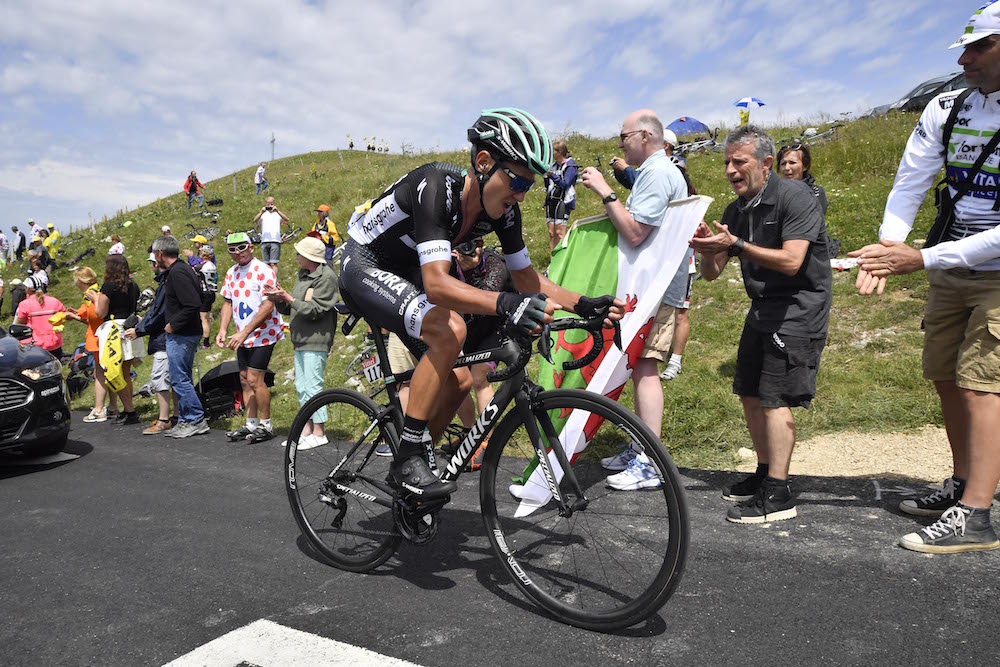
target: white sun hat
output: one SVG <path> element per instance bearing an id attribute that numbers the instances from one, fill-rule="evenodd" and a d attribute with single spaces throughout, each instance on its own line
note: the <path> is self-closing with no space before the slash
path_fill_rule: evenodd
<path id="1" fill-rule="evenodd" d="M 964 47 L 985 37 L 996 34 L 1000 34 L 1000 3 L 995 0 L 990 1 L 972 15 L 962 36 L 948 48 Z"/>

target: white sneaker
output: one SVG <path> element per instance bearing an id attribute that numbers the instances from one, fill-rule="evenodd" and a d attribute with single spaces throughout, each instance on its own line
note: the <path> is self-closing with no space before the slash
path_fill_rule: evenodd
<path id="1" fill-rule="evenodd" d="M 675 378 L 680 374 L 682 369 L 680 364 L 675 364 L 671 362 L 667 366 L 665 370 L 658 376 L 664 380 L 671 380 Z"/>
<path id="2" fill-rule="evenodd" d="M 602 458 L 601 463 L 603 468 L 612 472 L 619 472 L 625 470 L 639 452 L 633 447 L 634 443 L 631 442 L 626 445 L 619 446 L 620 452 L 614 456 Z"/>
<path id="3" fill-rule="evenodd" d="M 387 443 L 383 443 L 376 448 L 375 452 L 377 456 L 382 457 L 392 457 L 393 455 L 390 447 Z"/>
<path id="4" fill-rule="evenodd" d="M 639 454 L 632 459 L 624 471 L 607 477 L 607 483 L 611 488 L 622 491 L 659 487 L 662 482 L 656 469 L 644 454 Z"/>
<path id="5" fill-rule="evenodd" d="M 300 450 L 306 450 L 315 448 L 323 445 L 328 444 L 328 440 L 325 436 L 321 439 L 313 434 L 309 434 L 300 438 L 297 449 Z"/>

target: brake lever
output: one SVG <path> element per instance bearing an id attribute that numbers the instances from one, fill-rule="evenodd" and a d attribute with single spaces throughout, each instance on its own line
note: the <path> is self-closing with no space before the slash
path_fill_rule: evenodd
<path id="1" fill-rule="evenodd" d="M 622 346 L 621 329 L 619 320 L 612 320 L 612 324 L 614 329 L 614 335 L 613 340 L 615 344 L 619 350 L 624 351 Z"/>
<path id="2" fill-rule="evenodd" d="M 543 327 L 541 336 L 538 341 L 538 352 L 549 364 L 553 364 L 551 353 L 551 332 L 549 323 L 542 326 Z"/>

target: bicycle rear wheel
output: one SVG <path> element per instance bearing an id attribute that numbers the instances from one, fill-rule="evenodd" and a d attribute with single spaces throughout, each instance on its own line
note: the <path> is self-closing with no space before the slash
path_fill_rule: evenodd
<path id="1" fill-rule="evenodd" d="M 515 584 L 525 595 L 562 622 L 592 630 L 609 631 L 637 624 L 656 612 L 672 594 L 681 578 L 690 535 L 685 497 L 677 469 L 662 444 L 637 417 L 609 398 L 579 390 L 558 390 L 539 393 L 538 400 L 550 419 L 572 410 L 576 420 L 585 417 L 588 447 L 571 460 L 571 467 L 584 495 L 578 498 L 567 474 L 558 483 L 574 511 L 563 517 L 557 501 L 552 498 L 519 413 L 511 410 L 496 428 L 485 455 L 480 484 L 482 511 L 490 541 Z M 609 489 L 597 450 L 609 445 L 627 446 L 635 442 L 656 467 L 656 474 L 642 490 L 622 491 Z M 526 512 L 530 505 L 517 496 L 536 498 L 535 510 Z"/>
<path id="2" fill-rule="evenodd" d="M 392 516 L 393 493 L 386 482 L 390 457 L 376 456 L 375 449 L 392 437 L 385 425 L 375 420 L 380 407 L 367 397 L 346 389 L 329 389 L 321 392 L 308 401 L 294 418 L 286 446 L 285 484 L 291 508 L 302 533 L 316 550 L 340 569 L 358 572 L 368 571 L 384 563 L 395 551 L 401 540 Z M 324 408 L 327 444 L 317 445 L 309 437 L 303 442 L 301 434 L 309 419 L 322 420 Z"/>

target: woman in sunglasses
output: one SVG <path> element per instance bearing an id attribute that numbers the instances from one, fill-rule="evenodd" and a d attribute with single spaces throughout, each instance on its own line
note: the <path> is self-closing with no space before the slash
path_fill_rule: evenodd
<path id="1" fill-rule="evenodd" d="M 473 383 L 468 369 L 451 369 L 467 334 L 462 314 L 500 315 L 526 334 L 548 320 L 557 308 L 597 314 L 597 303 L 556 285 L 533 269 L 523 237 L 520 206 L 537 177 L 548 173 L 553 161 L 552 144 L 543 126 L 528 113 L 514 108 L 486 109 L 467 132 L 472 147 L 470 169 L 439 163 L 426 164 L 403 176 L 378 197 L 358 207 L 348 225 L 348 236 L 341 261 L 340 288 L 345 302 L 372 324 L 397 334 L 407 348 L 420 358 L 412 379 L 399 453 L 389 470 L 402 486 L 417 490 L 424 499 L 443 497 L 455 491 L 455 482 L 442 482 L 432 473 L 424 456 L 449 422 Z M 477 289 L 449 275 L 452 245 L 496 232 L 518 293 L 501 293 Z M 618 303 L 613 317 L 620 318 L 623 304 Z"/>
<path id="2" fill-rule="evenodd" d="M 820 185 L 816 184 L 814 176 L 810 173 L 811 163 L 811 153 L 808 145 L 803 143 L 781 146 L 777 156 L 777 162 L 780 175 L 784 178 L 794 180 L 800 180 L 810 187 L 814 195 L 819 201 L 824 218 L 827 210 L 827 200 L 824 189 Z"/>

